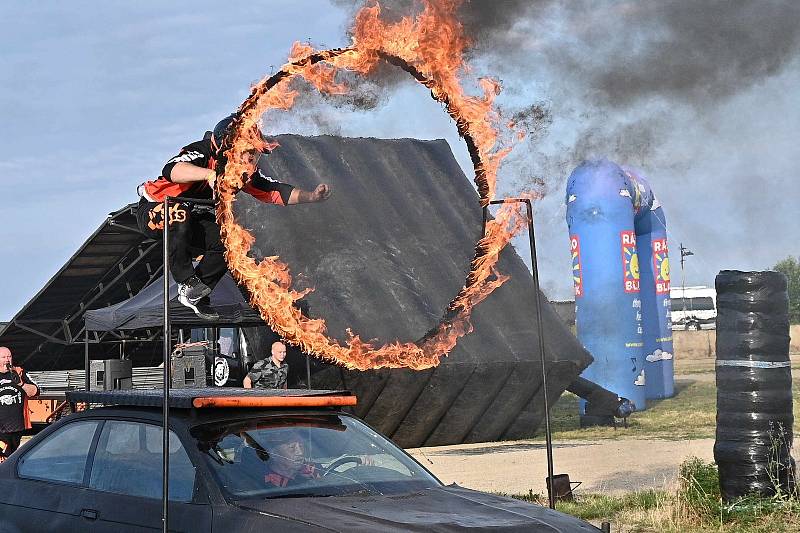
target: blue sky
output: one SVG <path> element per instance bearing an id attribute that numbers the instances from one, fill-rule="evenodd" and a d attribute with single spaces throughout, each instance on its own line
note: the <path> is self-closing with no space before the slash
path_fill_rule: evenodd
<path id="1" fill-rule="evenodd" d="M 3 116 L 0 197 L 6 222 L 0 228 L 3 250 L 0 265 L 0 320 L 9 320 L 51 277 L 99 225 L 107 213 L 136 200 L 136 185 L 157 175 L 165 160 L 237 107 L 249 92 L 250 85 L 284 62 L 293 41 L 310 39 L 316 46 L 332 47 L 347 44 L 348 11 L 323 0 L 302 0 L 259 2 L 86 2 L 27 2 L 11 0 L 0 3 L 4 31 L 0 37 L 0 107 Z M 529 175 L 543 175 L 549 196 L 538 207 L 540 258 L 545 287 L 554 298 L 570 297 L 571 278 L 563 200 L 563 182 L 578 159 L 605 155 L 643 168 L 667 211 L 673 257 L 680 241 L 696 251 L 687 266 L 687 283 L 712 285 L 715 272 L 723 268 L 762 269 L 789 255 L 799 255 L 800 219 L 797 215 L 800 190 L 796 176 L 798 126 L 800 122 L 800 62 L 793 52 L 762 74 L 737 83 L 741 86 L 707 98 L 693 85 L 690 99 L 659 88 L 595 106 L 596 78 L 578 76 L 581 64 L 566 78 L 567 58 L 613 64 L 618 50 L 608 38 L 599 47 L 586 46 L 593 35 L 577 34 L 570 15 L 555 4 L 550 10 L 521 14 L 517 22 L 501 30 L 504 39 L 490 55 L 477 54 L 476 72 L 500 76 L 506 89 L 499 102 L 510 110 L 531 102 L 546 101 L 554 120 L 540 140 L 519 147 L 503 172 L 506 183 L 499 192 L 512 194 Z M 344 135 L 447 138 L 466 172 L 469 159 L 451 124 L 421 88 L 402 84 L 378 111 L 347 115 L 330 109 L 331 117 L 339 119 L 334 131 Z M 648 133 L 648 146 L 638 151 L 625 149 L 620 127 L 650 121 L 658 126 Z M 295 131 L 324 134 L 327 129 L 299 120 Z M 646 27 L 629 37 L 649 44 Z M 596 133 L 587 134 L 587 123 L 603 123 Z M 524 238 L 518 245 L 523 258 L 528 254 Z M 501 62 L 502 46 L 513 47 Z M 587 148 L 587 139 L 604 138 Z"/>
<path id="2" fill-rule="evenodd" d="M 5 125 L 1 134 L 4 156 L 0 164 L 0 196 L 7 223 L 2 226 L 3 258 L 0 273 L 3 300 L 0 306 L 0 320 L 8 320 L 29 300 L 99 225 L 107 213 L 136 200 L 136 185 L 158 174 L 165 160 L 237 107 L 248 93 L 250 84 L 284 62 L 293 40 L 312 38 L 317 43 L 343 43 L 344 13 L 322 1 L 280 2 L 144 2 L 3 2 L 0 9 L 4 30 L 0 38 L 3 53 L 0 57 L 0 104 Z"/>

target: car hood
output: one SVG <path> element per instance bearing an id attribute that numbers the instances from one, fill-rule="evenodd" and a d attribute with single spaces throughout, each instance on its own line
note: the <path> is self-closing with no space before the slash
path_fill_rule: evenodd
<path id="1" fill-rule="evenodd" d="M 510 532 L 515 531 L 550 533 L 597 532 L 597 528 L 574 517 L 540 506 L 512 499 L 479 492 L 452 485 L 409 494 L 387 496 L 377 495 L 364 496 L 281 498 L 253 501 L 242 501 L 237 504 L 242 508 L 292 520 L 324 530 L 341 532 L 366 531 L 398 532 L 421 531 L 429 532 L 474 531 Z"/>

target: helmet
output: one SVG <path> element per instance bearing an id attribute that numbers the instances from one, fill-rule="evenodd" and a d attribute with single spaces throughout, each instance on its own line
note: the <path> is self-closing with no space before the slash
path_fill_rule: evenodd
<path id="1" fill-rule="evenodd" d="M 217 151 L 221 151 L 225 143 L 228 139 L 227 138 L 231 131 L 229 131 L 230 127 L 237 115 L 236 112 L 218 122 L 214 128 L 212 134 L 212 145 Z"/>
<path id="2" fill-rule="evenodd" d="M 214 128 L 212 134 L 212 146 L 219 154 L 230 147 L 227 144 L 230 136 L 233 132 L 232 126 L 233 122 L 239 118 L 239 113 L 234 113 L 218 122 Z M 254 149 L 262 153 L 266 153 L 275 147 L 264 140 L 258 126 L 254 125 L 252 134 L 249 138 L 254 145 Z"/>

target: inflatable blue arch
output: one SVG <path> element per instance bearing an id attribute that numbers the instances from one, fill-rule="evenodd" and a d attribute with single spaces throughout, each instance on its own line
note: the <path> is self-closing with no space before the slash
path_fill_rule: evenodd
<path id="1" fill-rule="evenodd" d="M 669 298 L 670 274 L 665 216 L 662 208 L 644 177 L 636 170 L 603 159 L 584 162 L 573 171 L 568 180 L 566 198 L 576 304 L 577 339 L 593 354 L 594 362 L 581 374 L 586 378 L 633 401 L 639 410 L 643 410 L 648 399 L 668 398 L 674 394 L 673 353 Z M 582 401 L 581 414 L 585 414 L 585 405 Z"/>

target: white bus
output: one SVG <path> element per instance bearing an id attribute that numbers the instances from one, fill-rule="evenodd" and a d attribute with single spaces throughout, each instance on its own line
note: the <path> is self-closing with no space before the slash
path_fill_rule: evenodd
<path id="1" fill-rule="evenodd" d="M 674 287 L 670 289 L 671 309 L 671 318 L 673 329 L 699 330 L 705 328 L 715 328 L 717 312 L 716 307 L 716 289 L 703 286 L 693 286 L 691 287 Z"/>

